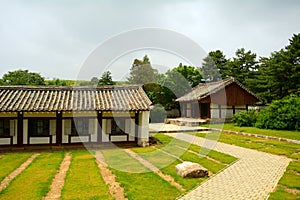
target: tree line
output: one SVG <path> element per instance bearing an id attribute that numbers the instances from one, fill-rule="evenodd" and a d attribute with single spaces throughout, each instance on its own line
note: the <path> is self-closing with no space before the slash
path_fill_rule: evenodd
<path id="1" fill-rule="evenodd" d="M 278 51 L 273 52 L 269 57 L 259 57 L 250 50 L 246 50 L 242 48 L 236 50 L 235 55 L 231 58 L 227 58 L 221 50 L 212 51 L 208 53 L 208 56 L 203 59 L 202 67 L 196 67 L 179 64 L 179 66 L 167 71 L 165 74 L 159 74 L 156 70 L 152 68 L 148 57 L 146 56 L 141 60 L 136 59 L 131 68 L 128 80 L 131 83 L 146 84 L 144 87 L 148 95 L 154 104 L 162 104 L 166 110 L 177 106 L 171 100 L 179 97 L 201 82 L 211 82 L 220 80 L 229 77 L 233 77 L 256 94 L 266 103 L 270 103 L 274 100 L 279 100 L 292 95 L 300 96 L 300 34 L 294 34 L 289 41 L 289 44 Z"/>
<path id="2" fill-rule="evenodd" d="M 57 78 L 52 79 L 54 80 L 45 80 L 45 78 L 38 73 L 34 72 L 30 72 L 27 70 L 17 70 L 15 71 L 9 71 L 8 73 L 4 74 L 2 78 L 0 80 L 0 85 L 21 85 L 42 86 L 72 86 L 76 85 L 83 86 L 97 86 L 114 85 L 117 83 L 112 80 L 111 72 L 109 71 L 105 71 L 100 78 L 94 77 L 92 77 L 90 81 L 82 81 L 68 80 L 64 80 Z"/>
<path id="3" fill-rule="evenodd" d="M 265 103 L 269 103 L 275 100 L 279 100 L 292 94 L 300 96 L 300 34 L 294 34 L 289 41 L 289 44 L 278 51 L 273 52 L 269 57 L 259 57 L 250 50 L 246 50 L 242 48 L 236 50 L 235 55 L 231 58 L 227 58 L 221 50 L 211 51 L 203 60 L 201 67 L 190 66 L 181 64 L 175 67 L 162 74 L 152 67 L 149 57 L 146 55 L 141 59 L 135 59 L 130 69 L 130 73 L 127 79 L 127 83 L 132 84 L 141 84 L 154 104 L 160 104 L 166 109 L 176 108 L 178 105 L 173 100 L 181 96 L 189 91 L 201 82 L 208 82 L 217 81 L 229 77 L 233 77 L 243 84 L 253 92 L 263 99 Z M 74 85 L 75 81 L 62 80 L 60 79 L 47 80 L 38 73 L 30 72 L 27 70 L 17 70 L 4 74 L 0 81 L 0 85 L 52 85 L 59 86 Z M 90 81 L 82 81 L 76 84 L 84 86 L 87 85 L 99 86 L 108 85 L 114 85 L 119 83 L 112 80 L 112 75 L 110 71 L 106 71 L 98 78 L 93 76 Z"/>

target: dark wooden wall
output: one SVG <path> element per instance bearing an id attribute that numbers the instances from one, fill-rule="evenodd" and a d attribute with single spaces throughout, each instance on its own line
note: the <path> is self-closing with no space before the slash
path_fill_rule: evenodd
<path id="1" fill-rule="evenodd" d="M 223 89 L 214 94 L 213 94 L 209 97 L 208 97 L 200 101 L 203 102 L 209 102 L 217 104 L 222 105 L 234 106 L 251 104 L 260 101 L 257 98 L 247 91 L 239 86 L 238 84 L 234 83 L 225 87 L 225 89 Z"/>

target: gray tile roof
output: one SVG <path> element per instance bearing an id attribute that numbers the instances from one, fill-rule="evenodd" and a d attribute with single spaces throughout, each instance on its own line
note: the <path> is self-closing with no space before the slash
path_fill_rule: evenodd
<path id="1" fill-rule="evenodd" d="M 194 87 L 192 91 L 188 93 L 177 99 L 175 100 L 180 102 L 189 101 L 193 101 L 197 100 L 198 101 L 207 97 L 215 93 L 216 93 L 227 86 L 233 83 L 235 83 L 237 84 L 243 89 L 252 95 L 259 100 L 261 99 L 243 85 L 233 77 L 230 77 L 223 80 L 215 82 L 205 83 L 200 83 L 198 86 Z"/>
<path id="2" fill-rule="evenodd" d="M 141 86 L 133 85 L 129 85 L 125 86 L 84 87 L 62 87 L 40 86 L 0 86 L 0 112 L 31 111 L 91 111 L 95 110 L 100 111 L 128 111 L 149 110 L 151 102 L 144 91 Z"/>

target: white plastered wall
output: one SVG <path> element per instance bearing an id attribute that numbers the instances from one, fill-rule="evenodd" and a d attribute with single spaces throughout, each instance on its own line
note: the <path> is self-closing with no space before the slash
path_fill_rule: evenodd
<path id="1" fill-rule="evenodd" d="M 95 119 L 95 115 L 89 116 L 91 115 L 80 115 L 78 113 L 76 117 L 94 117 L 89 119 L 89 123 L 88 132 L 91 136 L 91 142 L 97 142 L 97 128 L 98 122 L 96 117 Z M 63 119 L 62 122 L 62 143 L 68 143 L 68 137 L 71 133 L 71 127 L 72 119 Z M 87 136 L 72 136 L 71 142 L 73 143 L 84 142 L 89 142 L 89 137 Z"/>
<path id="2" fill-rule="evenodd" d="M 138 129 L 139 127 L 138 136 L 138 145 L 143 146 L 148 145 L 149 139 L 149 116 L 150 112 L 148 111 L 144 111 L 139 113 L 139 120 Z"/>
<path id="3" fill-rule="evenodd" d="M 134 117 L 134 113 L 130 112 L 131 113 L 117 112 L 113 113 L 109 112 L 103 112 L 103 117 L 120 117 L 125 118 L 125 130 L 123 130 L 124 132 L 129 134 L 129 141 L 134 141 L 135 139 L 135 119 L 130 117 Z M 111 125 L 112 119 L 108 118 L 109 119 L 102 119 L 102 141 L 105 142 L 109 142 L 109 135 L 111 132 Z M 127 140 L 127 136 L 123 135 L 119 136 L 115 136 L 111 137 L 111 141 L 113 142 L 120 141 L 125 141 Z"/>
<path id="4" fill-rule="evenodd" d="M 112 119 L 103 119 L 102 124 L 103 128 L 102 129 L 102 141 L 105 142 L 109 142 L 109 135 L 111 132 L 111 125 Z M 115 136 L 111 137 L 111 141 L 114 142 L 121 141 L 125 141 L 127 140 L 127 136 L 123 135 L 119 135 L 121 136 Z M 130 130 L 131 128 L 129 123 L 130 123 L 129 119 L 125 119 L 125 130 L 122 130 L 126 133 L 129 133 L 129 135 L 132 135 L 130 132 L 132 130 Z M 129 136 L 129 140 L 131 140 L 131 137 Z M 134 133 L 133 136 L 134 138 Z"/>
<path id="5" fill-rule="evenodd" d="M 10 136 L 13 136 L 13 144 L 17 144 L 17 119 L 10 119 Z M 13 112 L 4 112 L 0 113 L 0 118 L 4 119 L 7 118 L 17 118 L 17 113 Z M 10 138 L 0 138 L 0 145 L 10 145 Z"/>
<path id="6" fill-rule="evenodd" d="M 36 118 L 40 118 L 38 117 L 45 118 L 52 118 L 50 119 L 49 120 L 49 134 L 52 135 L 52 144 L 55 144 L 56 142 L 56 121 L 55 116 L 56 118 L 56 113 L 54 112 L 24 112 L 23 115 L 23 117 L 29 118 L 23 120 L 23 144 L 29 144 L 27 143 L 28 139 L 28 119 L 32 118 L 30 117 Z M 30 137 L 30 144 L 50 144 L 50 137 Z"/>
<path id="7" fill-rule="evenodd" d="M 224 118 L 232 118 L 233 116 L 233 111 L 232 106 L 221 105 L 221 117 Z M 219 118 L 219 112 L 218 105 L 212 103 L 211 106 L 211 118 Z M 246 108 L 245 104 L 240 106 L 235 106 L 235 113 L 239 113 L 241 111 L 245 110 Z"/>
<path id="8" fill-rule="evenodd" d="M 17 120 L 15 119 L 10 119 L 9 122 L 10 122 L 9 135 L 12 136 L 13 136 L 13 144 L 17 144 Z M 0 138 L 0 145 L 10 145 L 11 143 L 11 139 L 9 138 Z"/>

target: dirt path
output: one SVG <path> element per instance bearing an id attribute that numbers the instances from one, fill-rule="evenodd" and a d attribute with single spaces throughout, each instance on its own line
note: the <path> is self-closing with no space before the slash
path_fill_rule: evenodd
<path id="1" fill-rule="evenodd" d="M 179 189 L 179 190 L 184 191 L 184 189 L 180 184 L 176 182 L 172 176 L 164 174 L 155 166 L 151 163 L 141 157 L 134 152 L 129 149 L 125 149 L 126 152 L 131 156 L 136 159 L 142 164 L 146 167 L 150 169 L 152 171 L 157 174 L 162 178 L 167 181 L 172 185 Z"/>
<path id="2" fill-rule="evenodd" d="M 106 165 L 105 160 L 101 152 L 99 151 L 97 151 L 95 155 L 97 163 L 103 178 L 106 184 L 109 185 L 109 190 L 111 195 L 117 200 L 127 200 L 127 198 L 125 198 L 124 192 L 124 188 L 120 186 L 120 185 L 117 181 L 116 183 L 116 178 L 114 174 L 107 168 L 107 163 Z"/>
<path id="3" fill-rule="evenodd" d="M 27 165 L 30 165 L 35 158 L 41 154 L 36 153 L 34 154 L 26 161 L 19 167 L 10 174 L 1 182 L 0 187 L 0 191 L 4 190 L 15 177 L 16 177 L 24 170 L 29 166 Z"/>
<path id="4" fill-rule="evenodd" d="M 46 197 L 42 198 L 45 200 L 59 200 L 61 196 L 61 191 L 65 181 L 66 174 L 68 170 L 71 163 L 71 157 L 70 153 L 67 153 L 65 156 L 63 161 L 61 162 L 59 171 L 54 178 L 51 185 L 50 190 L 46 196 Z"/>

